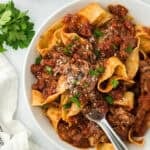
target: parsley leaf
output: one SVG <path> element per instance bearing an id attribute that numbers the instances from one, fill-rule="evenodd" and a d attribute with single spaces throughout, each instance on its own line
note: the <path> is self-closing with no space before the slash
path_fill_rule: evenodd
<path id="1" fill-rule="evenodd" d="M 80 104 L 79 97 L 81 95 L 78 94 L 74 95 L 72 98 L 71 96 L 69 100 L 74 103 L 80 108 Z"/>
<path id="2" fill-rule="evenodd" d="M 10 21 L 12 13 L 10 10 L 5 10 L 7 11 L 4 11 L 0 18 L 0 26 L 2 26 L 6 24 L 6 23 Z"/>
<path id="3" fill-rule="evenodd" d="M 106 97 L 105 95 L 105 100 L 106 100 L 108 104 L 113 104 L 113 100 L 114 101 L 112 96 L 111 95 L 107 95 Z"/>
<path id="4" fill-rule="evenodd" d="M 12 1 L 11 1 L 7 3 L 0 3 L 0 38 L 4 39 L 5 40 L 0 40 L 0 52 L 3 52 L 5 49 L 4 45 L 7 45 L 13 48 L 13 49 L 24 48 L 28 47 L 29 44 L 35 32 L 34 32 L 33 28 L 34 26 L 32 22 L 30 22 L 30 18 L 27 15 L 27 11 L 23 12 L 22 12 L 18 9 L 17 9 Z"/>
<path id="5" fill-rule="evenodd" d="M 71 107 L 72 102 L 69 102 L 63 105 L 64 110 L 65 109 L 67 109 Z"/>
<path id="6" fill-rule="evenodd" d="M 96 76 L 96 77 L 100 75 L 102 73 L 104 73 L 105 69 L 105 68 L 101 66 L 102 67 L 99 67 L 94 70 L 95 69 L 90 69 L 89 72 L 90 76 Z"/>
<path id="7" fill-rule="evenodd" d="M 71 51 L 73 44 L 69 43 L 71 44 L 69 44 L 65 47 L 63 51 L 64 51 L 64 54 L 70 56 L 72 53 L 72 49 Z"/>
<path id="8" fill-rule="evenodd" d="M 100 54 L 100 50 L 95 50 L 94 53 L 97 59 L 98 57 L 99 59 Z"/>
<path id="9" fill-rule="evenodd" d="M 40 64 L 40 63 L 42 59 L 41 55 L 40 57 L 39 55 L 35 60 L 35 64 L 38 64 L 36 65 Z"/>
<path id="10" fill-rule="evenodd" d="M 73 80 L 72 84 L 75 86 L 77 85 L 78 81 L 79 80 Z"/>
<path id="11" fill-rule="evenodd" d="M 127 45 L 129 46 L 125 49 L 126 51 L 126 52 L 130 53 L 134 50 L 133 49 L 131 45 Z"/>
<path id="12" fill-rule="evenodd" d="M 97 38 L 101 37 L 105 34 L 101 31 L 100 30 L 100 29 L 96 28 L 93 33 L 94 37 Z"/>
<path id="13" fill-rule="evenodd" d="M 119 84 L 119 81 L 114 79 L 111 81 L 111 83 L 113 87 L 113 88 L 117 88 Z"/>
<path id="14" fill-rule="evenodd" d="M 80 104 L 79 98 L 80 94 L 78 94 L 80 93 L 76 94 L 73 96 L 69 98 L 69 102 L 63 105 L 63 108 L 66 109 L 70 108 L 72 103 L 74 103 L 80 108 L 81 107 Z"/>
<path id="15" fill-rule="evenodd" d="M 80 39 L 78 35 L 74 36 L 73 40 L 76 41 Z"/>
<path id="16" fill-rule="evenodd" d="M 45 66 L 45 70 L 48 74 L 52 74 L 52 68 L 49 66 Z"/>

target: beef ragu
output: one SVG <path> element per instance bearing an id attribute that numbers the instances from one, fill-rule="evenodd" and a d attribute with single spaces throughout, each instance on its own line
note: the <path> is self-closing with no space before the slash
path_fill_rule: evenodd
<path id="1" fill-rule="evenodd" d="M 134 139 L 136 137 L 143 137 L 148 129 L 150 124 L 150 59 L 148 55 L 150 48 L 146 50 L 147 42 L 150 42 L 150 33 L 143 27 L 134 23 L 130 16 L 128 16 L 128 11 L 124 6 L 118 5 L 110 5 L 108 8 L 109 11 L 104 10 L 98 3 L 92 3 L 75 14 L 67 14 L 63 19 L 52 26 L 48 30 L 39 40 L 37 48 L 40 54 L 40 56 L 36 58 L 35 64 L 31 65 L 31 71 L 37 80 L 32 86 L 32 97 L 34 106 L 41 106 L 43 110 L 62 139 L 67 142 L 77 147 L 83 148 L 94 147 L 103 143 L 108 143 L 109 141 L 102 129 L 92 122 L 86 119 L 85 114 L 95 109 L 100 113 L 107 112 L 106 117 L 112 127 L 124 141 L 138 144 L 142 142 Z M 139 56 L 143 54 L 143 58 Z"/>

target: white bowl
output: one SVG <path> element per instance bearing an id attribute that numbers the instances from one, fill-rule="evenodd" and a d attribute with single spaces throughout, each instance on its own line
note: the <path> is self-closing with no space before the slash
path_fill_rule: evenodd
<path id="1" fill-rule="evenodd" d="M 36 45 L 37 41 L 44 31 L 52 24 L 60 18 L 64 16 L 64 15 L 68 13 L 72 13 L 76 12 L 81 8 L 88 4 L 88 3 L 96 1 L 100 3 L 105 9 L 108 4 L 112 4 L 118 3 L 123 5 L 127 7 L 128 8 L 130 13 L 135 19 L 138 23 L 142 23 L 144 25 L 150 26 L 150 21 L 149 17 L 150 13 L 150 5 L 146 5 L 146 4 L 139 0 L 77 0 L 59 10 L 52 15 L 48 17 L 48 18 L 41 27 L 34 37 L 29 47 L 25 62 L 24 69 L 23 77 L 24 81 L 23 80 L 25 98 L 26 98 L 29 109 L 32 113 L 32 114 L 35 119 L 37 126 L 39 126 L 40 131 L 44 136 L 47 139 L 61 149 L 68 150 L 76 149 L 75 148 L 65 142 L 62 141 L 58 136 L 51 125 L 50 124 L 48 120 L 42 113 L 40 109 L 41 108 L 33 107 L 31 105 L 31 86 L 34 80 L 33 76 L 30 71 L 30 67 L 34 62 L 38 54 L 36 50 Z M 129 145 L 129 149 L 136 150 L 149 150 L 150 148 L 150 131 L 146 136 L 145 141 L 145 145 L 142 147 L 138 147 L 131 145 Z"/>

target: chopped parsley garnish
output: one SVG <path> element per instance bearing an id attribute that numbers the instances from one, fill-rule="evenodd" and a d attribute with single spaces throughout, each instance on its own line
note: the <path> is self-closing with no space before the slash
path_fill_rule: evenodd
<path id="1" fill-rule="evenodd" d="M 101 31 L 100 30 L 100 29 L 96 28 L 93 33 L 94 37 L 97 38 L 101 37 L 105 34 Z"/>
<path id="2" fill-rule="evenodd" d="M 39 55 L 38 58 L 37 56 L 35 60 L 35 64 L 38 64 L 36 65 L 40 64 L 40 63 L 42 59 L 41 55 L 40 57 Z"/>
<path id="3" fill-rule="evenodd" d="M 78 98 L 79 97 L 74 96 L 70 98 L 70 101 L 74 103 L 80 108 L 80 102 Z"/>
<path id="4" fill-rule="evenodd" d="M 119 84 L 119 81 L 114 79 L 111 81 L 111 83 L 113 87 L 113 88 L 117 88 Z"/>
<path id="5" fill-rule="evenodd" d="M 4 52 L 6 50 L 5 45 L 5 44 L 13 48 L 13 49 L 24 48 L 28 47 L 29 44 L 35 32 L 34 33 L 33 26 L 34 26 L 32 22 L 30 22 L 30 18 L 27 15 L 28 12 L 27 11 L 23 12 L 22 13 L 19 9 L 15 8 L 13 1 L 9 1 L 8 3 L 0 3 L 0 52 Z"/>
<path id="6" fill-rule="evenodd" d="M 49 66 L 45 66 L 45 70 L 48 74 L 52 74 L 52 68 Z"/>
<path id="7" fill-rule="evenodd" d="M 79 107 L 80 107 L 80 103 L 79 98 L 80 94 L 79 93 L 75 94 L 72 98 L 71 96 L 69 100 L 74 103 Z"/>
<path id="8" fill-rule="evenodd" d="M 96 69 L 99 73 L 104 73 L 105 69 L 104 67 L 100 67 Z"/>
<path id="9" fill-rule="evenodd" d="M 75 85 L 77 85 L 78 80 L 73 80 L 72 84 Z"/>
<path id="10" fill-rule="evenodd" d="M 100 68 L 96 68 L 94 71 L 94 69 L 90 69 L 89 72 L 90 75 L 92 76 L 96 76 L 96 77 L 100 75 L 102 73 L 104 73 L 105 69 L 104 67 L 98 67 Z"/>
<path id="11" fill-rule="evenodd" d="M 74 39 L 72 40 L 76 41 L 79 40 L 79 36 L 78 35 L 74 36 Z"/>
<path id="12" fill-rule="evenodd" d="M 131 45 L 127 45 L 129 46 L 125 49 L 126 51 L 126 52 L 130 53 L 134 50 L 133 49 Z"/>
<path id="13" fill-rule="evenodd" d="M 108 95 L 104 97 L 108 104 L 113 104 L 114 101 L 112 96 L 110 95 Z"/>
<path id="14" fill-rule="evenodd" d="M 63 108 L 66 109 L 70 108 L 72 103 L 74 103 L 80 108 L 81 107 L 79 99 L 80 94 L 78 94 L 80 93 L 76 94 L 73 96 L 69 98 L 69 102 L 63 105 Z"/>
<path id="15" fill-rule="evenodd" d="M 72 54 L 72 50 L 71 49 L 73 45 L 74 44 L 69 44 L 64 48 L 63 52 L 64 50 L 64 54 L 70 56 Z"/>
<path id="16" fill-rule="evenodd" d="M 72 102 L 69 102 L 63 105 L 64 110 L 65 109 L 67 109 L 71 107 Z"/>
<path id="17" fill-rule="evenodd" d="M 100 54 L 100 50 L 95 50 L 94 53 L 97 59 L 98 57 L 99 59 Z"/>

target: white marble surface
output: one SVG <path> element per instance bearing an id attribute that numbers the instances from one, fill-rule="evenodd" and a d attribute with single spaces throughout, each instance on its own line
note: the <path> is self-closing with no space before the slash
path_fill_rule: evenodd
<path id="1" fill-rule="evenodd" d="M 38 126 L 37 128 L 32 117 L 25 103 L 25 100 L 23 95 L 22 80 L 22 75 L 23 65 L 26 53 L 27 53 L 27 49 L 19 50 L 15 51 L 11 49 L 8 50 L 10 51 L 5 52 L 5 55 L 8 59 L 14 66 L 15 67 L 19 77 L 19 86 L 18 105 L 17 111 L 15 117 L 23 122 L 32 132 L 32 139 L 42 147 L 43 147 L 44 150 L 58 150 L 52 144 L 45 140 L 43 136 L 38 131 Z M 29 10 L 29 15 L 31 16 L 32 20 L 35 24 L 35 30 L 37 30 L 46 18 L 52 13 L 56 10 L 57 10 L 61 7 L 67 3 L 71 1 L 72 0 L 12 0 L 14 1 L 16 6 L 22 10 Z M 0 2 L 6 2 L 9 0 L 0 0 Z"/>
<path id="2" fill-rule="evenodd" d="M 37 142 L 40 146 L 42 146 L 44 150 L 58 150 L 52 144 L 45 140 L 42 136 L 43 135 L 38 132 L 38 127 L 36 127 L 36 126 L 33 119 L 30 114 L 27 107 L 24 102 L 25 101 L 24 98 L 22 88 L 22 71 L 24 60 L 27 50 L 27 49 L 20 50 L 16 51 L 14 51 L 10 49 L 9 51 L 5 52 L 6 57 L 8 57 L 9 61 L 13 64 L 17 71 L 19 76 L 19 91 L 18 102 L 18 106 L 16 114 L 16 118 L 22 121 L 32 132 L 32 137 L 33 141 Z M 72 0 L 14 0 L 15 3 L 17 7 L 23 10 L 29 10 L 29 14 L 35 24 L 35 30 L 37 30 L 45 19 L 52 13 L 56 10 L 57 10 L 61 7 L 67 3 L 71 1 Z M 7 0 L 0 0 L 0 2 L 5 2 L 9 0 Z M 150 2 L 150 0 L 145 0 L 143 1 Z"/>

